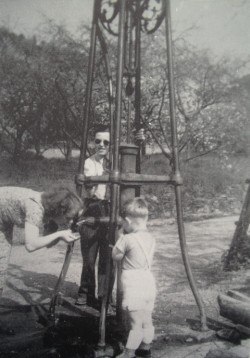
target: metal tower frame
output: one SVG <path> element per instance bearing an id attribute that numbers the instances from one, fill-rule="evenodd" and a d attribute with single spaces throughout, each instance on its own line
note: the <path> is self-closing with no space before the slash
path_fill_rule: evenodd
<path id="1" fill-rule="evenodd" d="M 175 194 L 178 231 L 182 257 L 188 280 L 200 313 L 202 331 L 207 328 L 205 308 L 203 301 L 198 291 L 192 272 L 187 251 L 186 239 L 183 221 L 183 212 L 181 196 L 181 188 L 183 181 L 180 172 L 178 147 L 177 128 L 175 113 L 175 97 L 173 65 L 171 19 L 170 6 L 170 0 L 94 0 L 93 15 L 89 56 L 85 104 L 83 122 L 83 128 L 78 173 L 76 177 L 76 185 L 77 191 L 81 196 L 83 184 L 87 182 L 96 183 L 108 183 L 111 188 L 111 210 L 109 224 L 109 237 L 110 243 L 114 243 L 116 234 L 119 206 L 118 199 L 121 186 L 135 186 L 135 194 L 139 195 L 139 186 L 148 183 L 156 184 L 161 183 L 173 186 Z M 131 111 L 132 105 L 131 96 L 134 96 L 135 129 L 141 129 L 141 33 L 153 34 L 165 20 L 166 35 L 166 54 L 168 73 L 169 101 L 169 109 L 171 129 L 171 137 L 173 172 L 168 176 L 148 175 L 140 174 L 140 149 L 137 156 L 136 165 L 136 173 L 126 174 L 120 173 L 120 160 L 119 153 L 121 133 L 122 101 L 125 92 L 128 100 L 127 129 L 127 142 L 130 143 L 131 137 Z M 88 132 L 90 126 L 92 93 L 95 69 L 96 49 L 98 40 L 104 56 L 108 86 L 109 113 L 111 128 L 112 165 L 110 174 L 97 177 L 84 177 L 84 163 L 86 156 Z M 106 336 L 106 316 L 110 292 L 111 258 L 111 248 L 108 253 L 105 292 L 102 304 L 99 327 L 99 346 L 105 346 Z M 117 37 L 117 54 L 116 77 L 115 83 L 116 93 L 113 93 L 113 83 L 107 44 L 105 40 L 105 33 Z M 73 243 L 67 248 L 65 270 L 62 268 L 62 277 L 66 274 L 73 248 Z M 124 77 L 128 80 L 125 90 L 123 86 Z M 52 314 L 54 309 L 52 304 Z"/>

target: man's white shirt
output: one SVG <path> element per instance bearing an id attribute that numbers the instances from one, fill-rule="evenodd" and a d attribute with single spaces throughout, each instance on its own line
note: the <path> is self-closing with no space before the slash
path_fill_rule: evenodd
<path id="1" fill-rule="evenodd" d="M 87 176 L 100 176 L 102 175 L 104 171 L 103 166 L 103 159 L 97 160 L 95 156 L 95 154 L 87 159 L 86 160 L 84 166 L 84 175 Z M 104 200 L 105 199 L 106 189 L 106 185 L 104 184 L 99 184 L 94 186 L 94 187 L 87 191 L 88 192 L 88 196 L 92 198 L 95 197 L 99 199 Z"/>

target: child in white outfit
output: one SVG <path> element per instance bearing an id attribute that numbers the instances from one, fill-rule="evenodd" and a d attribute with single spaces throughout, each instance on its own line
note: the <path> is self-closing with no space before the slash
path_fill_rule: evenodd
<path id="1" fill-rule="evenodd" d="M 112 256 L 114 261 L 121 261 L 122 271 L 121 275 L 122 299 L 122 308 L 128 312 L 129 319 L 131 327 L 128 337 L 125 350 L 119 357 L 128 358 L 135 357 L 135 352 L 137 349 L 137 354 L 144 357 L 151 357 L 150 346 L 154 336 L 154 329 L 152 321 L 152 313 L 154 305 L 156 291 L 154 278 L 150 270 L 155 247 L 155 240 L 147 230 L 148 210 L 147 204 L 144 199 L 137 197 L 125 204 L 123 212 L 124 221 L 123 226 L 125 234 L 120 237 L 113 248 Z"/>

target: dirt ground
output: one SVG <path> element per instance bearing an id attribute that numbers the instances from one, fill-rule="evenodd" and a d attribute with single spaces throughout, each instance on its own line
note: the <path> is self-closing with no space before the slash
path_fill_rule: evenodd
<path id="1" fill-rule="evenodd" d="M 45 329 L 41 317 L 45 314 L 65 256 L 66 245 L 61 243 L 49 249 L 44 249 L 31 253 L 26 252 L 24 246 L 19 244 L 13 245 L 7 283 L 3 296 L 0 308 L 1 312 L 1 320 L 5 326 L 15 330 L 15 336 L 0 335 L 0 357 L 58 357 L 63 355 L 56 355 L 45 347 L 44 333 Z M 153 268 L 157 283 L 158 291 L 154 315 L 154 320 L 156 331 L 156 338 L 153 348 L 153 356 L 157 358 L 164 357 L 182 358 L 186 357 L 203 358 L 211 347 L 228 344 L 214 339 L 202 344 L 194 344 L 190 342 L 172 342 L 166 337 L 174 324 L 186 326 L 199 319 L 199 312 L 188 284 L 181 256 L 176 225 L 172 220 L 154 220 L 149 223 L 149 228 L 155 236 L 157 244 L 156 253 Z M 250 270 L 244 270 L 233 272 L 222 272 L 221 257 L 229 245 L 235 228 L 236 217 L 224 217 L 213 219 L 186 223 L 185 227 L 187 239 L 187 244 L 194 276 L 205 304 L 207 316 L 211 319 L 220 319 L 217 301 L 217 294 L 226 292 L 230 289 L 236 289 L 250 296 Z M 63 316 L 68 317 L 64 319 L 65 330 L 61 329 L 60 336 L 65 338 L 69 329 L 72 337 L 72 330 L 66 321 L 69 317 L 74 320 L 78 320 L 77 328 L 81 326 L 81 334 L 88 336 L 92 333 L 91 337 L 95 336 L 98 319 L 98 311 L 90 310 L 85 313 L 73 303 L 77 293 L 81 269 L 81 258 L 79 241 L 75 245 L 73 256 L 62 291 L 64 306 L 63 312 L 58 309 L 58 317 Z M 85 353 L 84 357 L 90 357 L 91 353 Z M 67 357 L 73 356 L 68 353 Z"/>

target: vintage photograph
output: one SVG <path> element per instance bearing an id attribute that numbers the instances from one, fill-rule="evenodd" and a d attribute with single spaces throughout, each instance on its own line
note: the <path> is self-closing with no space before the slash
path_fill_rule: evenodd
<path id="1" fill-rule="evenodd" d="M 0 0 L 0 358 L 250 358 L 250 21 L 250 0 Z"/>

